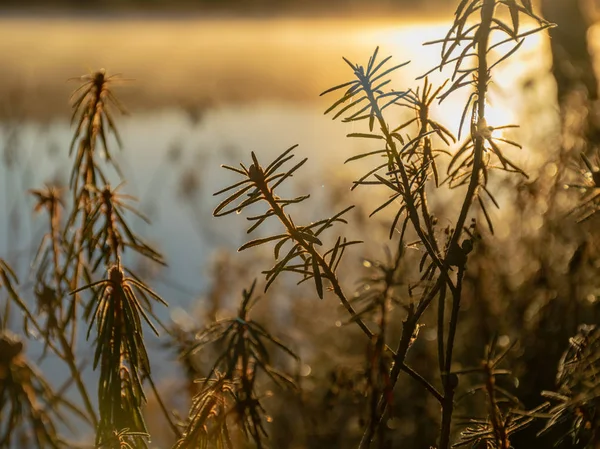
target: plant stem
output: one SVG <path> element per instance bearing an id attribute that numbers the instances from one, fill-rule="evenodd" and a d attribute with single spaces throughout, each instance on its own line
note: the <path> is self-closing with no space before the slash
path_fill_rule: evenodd
<path id="1" fill-rule="evenodd" d="M 154 382 L 149 374 L 147 378 L 149 382 L 157 400 L 162 411 L 167 420 L 168 424 L 175 435 L 177 439 L 181 438 L 181 433 L 178 428 L 173 421 L 154 383 Z"/>
<path id="2" fill-rule="evenodd" d="M 415 311 L 411 306 L 407 316 L 403 323 L 402 335 L 400 339 L 390 374 L 390 382 L 392 391 L 397 381 L 400 373 L 405 365 L 405 359 L 411 344 L 411 339 L 416 329 L 419 319 L 427 308 L 431 301 L 437 294 L 445 281 L 439 278 L 433 288 L 428 292 L 424 296 Z M 367 427 L 367 432 L 365 432 L 359 446 L 360 449 L 368 449 L 374 436 L 374 432 L 368 430 L 372 428 L 377 428 L 380 424 L 388 404 L 386 398 L 382 396 L 379 401 L 376 414 L 373 418 L 373 423 Z"/>
<path id="3" fill-rule="evenodd" d="M 67 363 L 81 396 L 94 428 L 96 428 L 98 424 L 98 419 L 95 411 L 92 405 L 85 386 L 82 380 L 80 372 L 75 363 L 75 358 L 70 345 L 63 332 L 57 332 L 62 347 L 64 351 L 63 360 Z"/>
<path id="4" fill-rule="evenodd" d="M 72 321 L 72 342 L 68 341 L 65 335 L 65 326 L 66 322 L 61 324 L 56 333 L 63 351 L 61 355 L 55 351 L 65 362 L 69 368 L 81 397 L 92 424 L 95 429 L 97 427 L 98 421 L 95 411 L 90 399 L 86 388 L 81 377 L 81 373 L 76 364 L 75 356 L 74 352 L 76 331 L 75 332 L 76 321 Z M 54 268 L 54 282 L 56 286 L 56 294 L 63 299 L 66 296 L 61 287 L 63 279 L 59 264 L 59 218 L 57 204 L 53 204 L 49 212 L 50 226 L 50 234 L 52 249 Z M 62 321 L 63 301 L 60 301 L 60 318 Z M 76 310 L 76 303 L 72 308 Z M 71 300 L 76 301 L 76 297 Z"/>
<path id="5" fill-rule="evenodd" d="M 422 376 L 407 365 L 403 363 L 400 367 L 401 370 L 405 372 L 418 382 L 438 400 L 438 402 L 442 403 L 444 399 L 441 393 L 437 391 L 429 381 L 428 381 Z"/>
<path id="6" fill-rule="evenodd" d="M 330 281 L 333 290 L 353 319 L 370 340 L 375 335 L 357 314 L 355 310 L 346 297 L 343 291 L 335 273 L 329 265 L 321 255 L 315 248 L 299 235 L 294 224 L 289 219 L 281 207 L 275 199 L 271 190 L 265 182 L 259 182 L 257 186 L 270 206 L 274 213 L 282 223 L 293 238 L 304 250 L 310 254 L 321 268 L 324 274 Z"/>
<path id="7" fill-rule="evenodd" d="M 428 254 L 445 277 L 451 290 L 454 288 L 454 287 L 443 264 L 438 255 L 433 244 L 425 233 L 421 226 L 419 214 L 414 200 L 411 194 L 411 184 L 403 162 L 393 137 L 390 132 L 377 102 L 369 85 L 369 80 L 365 77 L 359 77 L 365 87 L 366 94 L 376 116 L 390 152 L 395 160 L 395 164 L 400 172 L 401 180 L 396 181 L 403 186 L 403 199 L 407 208 L 409 217 L 420 240 L 426 248 Z"/>
<path id="8" fill-rule="evenodd" d="M 485 108 L 487 89 L 490 76 L 487 61 L 487 55 L 489 38 L 493 21 L 493 17 L 496 4 L 496 0 L 484 0 L 481 12 L 481 21 L 478 31 L 477 54 L 478 59 L 477 82 L 477 129 L 475 133 L 474 160 L 469 184 L 459 216 L 448 248 L 448 252 L 459 250 L 458 243 L 463 231 L 467 216 L 479 185 L 481 172 L 484 146 L 484 139 L 479 133 L 479 126 L 485 122 Z M 459 268 L 457 275 L 457 288 L 452 293 L 452 311 L 449 326 L 444 368 L 442 375 L 444 390 L 444 397 L 439 449 L 448 449 L 450 445 L 450 438 L 452 418 L 454 406 L 453 400 L 457 382 L 453 382 L 450 376 L 454 343 L 458 321 L 458 315 L 460 307 L 462 285 L 465 269 L 464 262 Z"/>
<path id="9" fill-rule="evenodd" d="M 396 181 L 403 187 L 403 198 L 407 208 L 409 218 L 428 254 L 440 271 L 440 277 L 431 291 L 420 301 L 416 311 L 410 312 L 403 324 L 402 334 L 394 360 L 390 375 L 390 382 L 393 390 L 401 371 L 405 365 L 405 358 L 411 343 L 411 339 L 417 327 L 418 321 L 432 300 L 441 288 L 446 285 L 453 293 L 457 290 L 448 274 L 449 268 L 448 264 L 440 260 L 432 230 L 428 225 L 429 237 L 421 226 L 419 214 L 414 200 L 411 194 L 411 183 L 393 137 L 390 133 L 386 122 L 375 98 L 372 91 L 368 88 L 368 82 L 367 78 L 362 78 L 366 94 L 376 116 L 390 152 L 400 173 L 401 179 Z M 382 394 L 377 409 L 377 413 L 372 417 L 373 421 L 367 428 L 360 443 L 360 449 L 368 449 L 375 433 L 373 429 L 379 426 L 387 407 L 387 400 Z M 432 393 L 437 400 L 442 396 L 436 391 L 437 395 Z M 431 392 L 436 390 L 431 387 L 426 389 Z M 428 213 L 426 206 L 424 212 Z"/>

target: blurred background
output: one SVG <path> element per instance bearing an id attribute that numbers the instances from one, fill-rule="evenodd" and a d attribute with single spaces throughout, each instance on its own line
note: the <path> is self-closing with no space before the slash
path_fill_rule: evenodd
<path id="1" fill-rule="evenodd" d="M 445 35 L 452 16 L 453 2 L 421 2 L 418 7 L 395 1 L 367 2 L 352 1 L 328 3 L 296 1 L 280 2 L 96 2 L 5 2 L 0 21 L 0 53 L 4 56 L 0 87 L 0 115 L 7 171 L 2 173 L 6 183 L 2 206 L 10 219 L 0 223 L 0 230 L 9 237 L 8 227 L 22 235 L 6 238 L 7 252 L 24 255 L 23 243 L 35 235 L 35 226 L 27 222 L 29 210 L 18 211 L 27 189 L 49 180 L 65 180 L 69 169 L 67 150 L 71 135 L 69 98 L 81 76 L 104 67 L 108 75 L 117 74 L 113 88 L 130 113 L 118 119 L 125 150 L 119 154 L 128 182 L 128 189 L 138 195 L 154 223 L 148 234 L 159 237 L 170 262 L 170 279 L 178 282 L 195 278 L 210 250 L 235 241 L 210 234 L 212 222 L 209 216 L 213 203 L 210 193 L 217 190 L 221 173 L 214 169 L 222 163 L 234 163 L 251 149 L 271 156 L 298 142 L 303 153 L 311 156 L 311 169 L 317 177 L 329 163 L 338 166 L 353 153 L 353 142 L 344 139 L 350 128 L 321 115 L 331 101 L 318 94 L 351 76 L 341 56 L 363 64 L 378 45 L 382 55 L 393 55 L 393 62 L 412 62 L 394 76 L 399 89 L 418 86 L 415 78 L 436 65 L 440 46 L 422 44 Z M 510 122 L 522 113 L 535 113 L 541 123 L 555 124 L 552 93 L 551 64 L 546 39 L 533 35 L 519 53 L 502 70 L 493 87 L 494 104 L 491 112 L 497 122 Z M 459 125 L 457 113 L 467 95 L 456 94 L 438 107 L 436 113 L 450 127 Z M 169 257 L 184 252 L 190 239 L 200 246 L 195 257 Z M 523 85 L 531 92 L 534 104 L 522 102 Z M 321 188 L 325 197 L 331 187 L 328 171 Z M 446 73 L 430 75 L 434 82 L 442 82 Z"/>
<path id="2" fill-rule="evenodd" d="M 234 311 L 243 289 L 270 264 L 269 253 L 235 251 L 246 239 L 243 219 L 212 219 L 217 200 L 211 194 L 232 181 L 218 166 L 246 161 L 253 150 L 266 162 L 295 143 L 309 161 L 290 188 L 295 193 L 312 193 L 312 211 L 298 211 L 301 218 L 358 203 L 348 232 L 369 243 L 347 255 L 343 278 L 350 292 L 363 268 L 363 258 L 383 258 L 390 217 L 366 218 L 380 199 L 369 191 L 348 192 L 352 180 L 365 171 L 365 165 L 342 165 L 346 159 L 370 147 L 344 137 L 360 125 L 336 123 L 322 113 L 333 100 L 318 96 L 325 89 L 349 80 L 352 75 L 341 56 L 364 65 L 377 46 L 395 62 L 412 61 L 392 78 L 398 91 L 423 85 L 414 79 L 439 64 L 440 46 L 422 44 L 444 36 L 452 22 L 455 0 L 281 0 L 0 1 L 0 150 L 3 162 L 0 172 L 0 254 L 21 272 L 26 274 L 45 229 L 31 212 L 34 202 L 27 191 L 48 181 L 66 186 L 71 165 L 68 152 L 71 135 L 69 98 L 81 75 L 103 68 L 115 76 L 114 91 L 130 113 L 116 118 L 124 146 L 118 157 L 127 181 L 125 190 L 139 198 L 139 207 L 153 222 L 149 227 L 140 220 L 136 229 L 164 253 L 169 267 L 140 266 L 171 307 L 159 316 L 189 332 Z M 547 34 L 531 35 L 517 53 L 497 69 L 490 91 L 490 126 L 518 123 L 522 127 L 505 135 L 520 142 L 525 149 L 510 155 L 530 176 L 528 180 L 498 175 L 494 182 L 501 208 L 491 213 L 496 229 L 475 252 L 458 339 L 462 342 L 455 358 L 466 366 L 477 362 L 493 332 L 503 336 L 503 345 L 520 340 L 510 364 L 520 381 L 510 386 L 529 409 L 541 403 L 540 390 L 553 388 L 557 362 L 579 324 L 597 322 L 597 227 L 593 219 L 579 225 L 569 213 L 580 193 L 563 187 L 586 174 L 578 154 L 594 154 L 600 141 L 596 117 L 597 81 L 595 77 L 600 40 L 595 1 L 545 0 L 535 6 L 548 20 L 559 23 L 550 40 Z M 354 447 L 364 413 L 356 376 L 360 377 L 366 344 L 331 298 L 319 302 L 310 288 L 292 288 L 295 279 L 280 282 L 260 304 L 259 316 L 303 357 L 304 398 L 271 402 L 274 423 L 269 426 L 275 448 Z M 389 421 L 389 447 L 426 447 L 435 444 L 438 408 L 407 378 L 401 378 L 394 418 Z M 155 379 L 184 417 L 188 398 L 180 387 L 187 380 L 171 346 L 149 335 Z M 435 328 L 433 319 L 411 354 L 411 364 L 428 378 L 435 379 Z M 434 116 L 456 134 L 467 91 L 453 95 L 435 107 Z M 533 429 L 515 447 L 551 447 L 557 439 L 537 440 Z M 432 206 L 440 216 L 452 216 L 452 202 L 443 197 Z M 47 358 L 42 369 L 59 376 L 60 366 Z M 160 432 L 152 439 L 158 447 L 167 447 L 171 440 Z M 449 73 L 434 72 L 429 80 L 440 84 Z M 161 422 L 151 403 L 148 420 Z M 87 373 L 89 383 L 96 379 L 90 368 Z M 390 117 L 401 122 L 404 111 Z M 585 259 L 573 263 L 576 252 Z"/>

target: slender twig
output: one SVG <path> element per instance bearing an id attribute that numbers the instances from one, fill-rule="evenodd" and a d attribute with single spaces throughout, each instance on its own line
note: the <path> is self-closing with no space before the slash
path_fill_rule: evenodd
<path id="1" fill-rule="evenodd" d="M 440 433 L 439 449 L 448 449 L 450 445 L 450 439 L 452 415 L 454 408 L 453 400 L 456 383 L 450 375 L 453 350 L 461 298 L 462 282 L 464 276 L 466 259 L 462 262 L 457 275 L 457 289 L 452 292 L 452 311 L 449 326 L 444 369 L 442 376 L 444 391 L 444 401 L 442 407 L 442 423 Z M 488 84 L 490 76 L 488 68 L 487 56 L 489 40 L 496 3 L 496 0 L 484 0 L 481 10 L 481 22 L 478 30 L 477 53 L 478 63 L 476 87 L 477 91 L 477 124 L 485 123 L 485 110 Z M 484 145 L 484 139 L 478 129 L 474 137 L 475 141 L 474 148 L 474 160 L 469 183 L 455 228 L 448 247 L 448 255 L 453 251 L 461 251 L 458 246 L 469 211 L 479 185 Z"/>
<path id="2" fill-rule="evenodd" d="M 447 282 L 450 290 L 454 290 L 454 285 L 448 274 L 447 269 L 435 250 L 434 243 L 431 242 L 422 227 L 418 211 L 411 193 L 411 183 L 408 177 L 404 163 L 397 148 L 396 143 L 383 116 L 383 114 L 371 89 L 367 88 L 365 92 L 380 126 L 382 132 L 385 138 L 386 144 L 390 151 L 401 176 L 401 181 L 404 191 L 403 199 L 409 212 L 409 216 L 414 228 L 432 260 L 441 271 Z M 365 85 L 369 85 L 369 80 L 365 78 L 360 79 Z"/>
<path id="3" fill-rule="evenodd" d="M 147 379 L 150 384 L 151 388 L 153 391 L 161 409 L 163 414 L 166 418 L 169 425 L 174 434 L 178 439 L 182 436 L 179 428 L 174 423 L 170 413 L 166 407 L 159 393 L 153 380 L 152 380 L 151 376 L 147 376 Z"/>
<path id="4" fill-rule="evenodd" d="M 421 301 L 416 309 L 410 308 L 407 316 L 403 322 L 402 333 L 394 359 L 394 363 L 390 372 L 390 382 L 392 390 L 395 386 L 404 365 L 404 361 L 411 344 L 411 339 L 417 327 L 419 320 L 433 299 L 438 293 L 445 281 L 439 278 L 431 290 L 425 292 Z M 373 419 L 374 429 L 379 426 L 388 405 L 387 401 L 385 397 L 381 397 L 378 404 L 377 413 Z M 360 449 L 368 449 L 374 436 L 374 432 L 368 430 L 373 426 L 367 426 L 367 432 L 364 433 L 359 446 Z"/>
<path id="5" fill-rule="evenodd" d="M 332 289 L 352 318 L 369 339 L 373 338 L 374 334 L 359 316 L 352 305 L 346 297 L 340 284 L 336 274 L 319 252 L 300 235 L 298 233 L 294 225 L 287 216 L 280 205 L 276 200 L 271 190 L 266 183 L 259 183 L 257 186 L 270 206 L 274 213 L 297 243 L 316 260 L 318 264 L 324 272 L 325 276 L 331 283 Z"/>
<path id="6" fill-rule="evenodd" d="M 98 417 L 89 397 L 86 387 L 82 379 L 79 368 L 77 366 L 75 360 L 75 356 L 68 341 L 65 336 L 64 333 L 58 332 L 58 335 L 61 346 L 65 352 L 62 358 L 67 365 L 75 381 L 75 384 L 82 398 L 83 402 L 92 424 L 96 428 L 98 424 Z"/>
<path id="7" fill-rule="evenodd" d="M 433 232 L 426 231 L 422 228 L 419 214 L 411 193 L 411 184 L 403 162 L 397 148 L 396 143 L 388 128 L 387 124 L 379 107 L 376 99 L 370 89 L 365 90 L 379 124 L 387 145 L 393 157 L 401 177 L 400 181 L 403 187 L 403 198 L 408 210 L 408 214 L 413 226 L 431 259 L 440 270 L 441 275 L 434 288 L 420 302 L 417 310 L 410 313 L 403 323 L 403 331 L 394 360 L 390 376 L 392 389 L 396 384 L 400 371 L 405 364 L 405 358 L 410 345 L 411 338 L 416 329 L 419 320 L 432 300 L 445 283 L 454 295 L 456 288 L 449 274 L 450 266 L 439 258 Z M 374 436 L 374 430 L 379 424 L 387 407 L 386 397 L 382 395 L 380 399 L 376 414 L 371 418 L 376 424 L 374 428 L 372 423 L 368 426 L 361 441 L 360 448 L 365 449 L 369 447 Z M 365 85 L 369 81 L 364 79 Z"/>
<path id="8" fill-rule="evenodd" d="M 444 398 L 443 398 L 442 394 L 437 391 L 434 386 L 422 376 L 407 365 L 402 363 L 401 370 L 405 372 L 413 378 L 435 397 L 439 401 L 437 402 L 443 403 Z"/>

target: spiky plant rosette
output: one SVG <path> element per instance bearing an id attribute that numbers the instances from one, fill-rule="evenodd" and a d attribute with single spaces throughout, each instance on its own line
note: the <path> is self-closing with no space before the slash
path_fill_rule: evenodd
<path id="1" fill-rule="evenodd" d="M 97 443 L 109 438 L 115 430 L 120 431 L 126 427 L 134 432 L 147 433 L 141 407 L 147 402 L 142 383 L 145 378 L 149 378 L 151 373 L 150 364 L 143 337 L 142 320 L 158 335 L 158 331 L 151 321 L 135 293 L 134 288 L 165 305 L 164 301 L 146 285 L 135 279 L 126 276 L 119 262 L 109 268 L 107 278 L 74 290 L 72 294 L 88 289 L 94 289 L 94 295 L 90 304 L 95 305 L 88 329 L 88 339 L 95 322 L 97 327 L 96 348 L 94 358 L 94 370 L 100 366 L 100 377 L 98 389 L 100 413 L 100 420 L 97 433 Z"/>

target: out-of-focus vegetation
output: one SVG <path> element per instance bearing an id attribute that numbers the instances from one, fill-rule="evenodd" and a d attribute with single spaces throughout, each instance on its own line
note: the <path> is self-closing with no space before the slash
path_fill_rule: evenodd
<path id="1" fill-rule="evenodd" d="M 0 447 L 210 448 L 467 447 L 476 448 L 597 448 L 600 443 L 598 298 L 600 178 L 600 148 L 589 131 L 597 97 L 574 58 L 567 86 L 557 75 L 561 126 L 549 135 L 537 170 L 528 173 L 512 160 L 521 148 L 516 124 L 490 122 L 489 90 L 500 66 L 512 58 L 531 34 L 552 31 L 555 24 L 537 14 L 529 0 L 460 0 L 448 34 L 426 44 L 440 46 L 439 64 L 409 86 L 393 86 L 390 76 L 408 64 L 376 49 L 366 62 L 345 60 L 349 77 L 321 94 L 332 99 L 325 114 L 350 125 L 348 137 L 362 142 L 361 151 L 347 154 L 347 163 L 362 164 L 359 176 L 346 180 L 340 167 L 322 167 L 326 177 L 339 179 L 338 188 L 317 207 L 310 207 L 314 185 L 291 185 L 308 161 L 295 144 L 271 160 L 257 148 L 238 165 L 224 165 L 214 213 L 220 221 L 242 219 L 249 237 L 235 256 L 222 252 L 215 259 L 201 307 L 183 319 L 165 322 L 158 317 L 167 302 L 152 289 L 152 268 L 167 263 L 157 247 L 140 237 L 139 222 L 149 222 L 128 194 L 117 158 L 120 115 L 128 112 L 113 89 L 123 78 L 100 70 L 81 77 L 71 99 L 73 136 L 69 152 L 72 163 L 68 183 L 31 189 L 35 212 L 47 228 L 26 273 L 15 272 L 8 262 L 0 258 Z M 150 332 L 174 355 L 185 380 L 170 386 L 153 371 Z M 436 105 L 459 91 L 468 91 L 458 129 L 450 129 L 434 116 Z M 70 375 L 55 387 L 35 363 L 52 356 Z M 180 196 L 194 207 L 199 180 L 187 169 L 181 176 Z M 433 86 L 427 75 L 439 69 L 450 70 L 447 82 Z M 89 344 L 93 364 L 84 366 L 76 346 Z M 38 361 L 29 355 L 26 339 L 42 347 Z M 85 382 L 88 370 L 98 372 L 97 386 Z M 555 72 L 566 66 L 553 51 Z M 502 35 L 502 45 L 491 43 L 492 34 Z"/>

